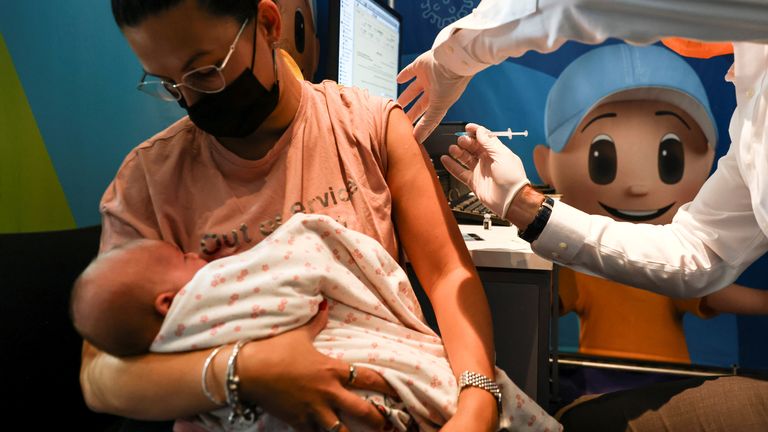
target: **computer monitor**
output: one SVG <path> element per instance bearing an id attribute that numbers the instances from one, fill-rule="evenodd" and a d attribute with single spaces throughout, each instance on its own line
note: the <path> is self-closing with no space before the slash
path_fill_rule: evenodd
<path id="1" fill-rule="evenodd" d="M 396 77 L 399 71 L 399 54 L 401 23 L 400 14 L 378 0 L 331 0 L 329 6 L 329 35 L 327 77 L 343 85 L 367 89 L 371 94 L 396 99 L 397 95 Z"/>

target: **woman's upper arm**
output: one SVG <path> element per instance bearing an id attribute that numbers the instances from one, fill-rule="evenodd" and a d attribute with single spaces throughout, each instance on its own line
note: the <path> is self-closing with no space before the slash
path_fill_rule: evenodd
<path id="1" fill-rule="evenodd" d="M 394 214 L 400 240 L 425 289 L 429 290 L 431 278 L 438 278 L 443 272 L 453 270 L 460 266 L 474 272 L 473 266 L 456 223 L 448 208 L 447 201 L 438 183 L 434 169 L 426 153 L 413 137 L 412 126 L 401 109 L 394 109 L 389 116 L 386 138 L 387 158 L 388 159 L 386 178 L 392 197 Z"/>

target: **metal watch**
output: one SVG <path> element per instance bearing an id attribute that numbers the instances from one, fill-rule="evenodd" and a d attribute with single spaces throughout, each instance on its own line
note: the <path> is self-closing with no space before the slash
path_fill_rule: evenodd
<path id="1" fill-rule="evenodd" d="M 459 391 L 466 387 L 476 387 L 482 389 L 491 393 L 496 400 L 499 413 L 500 416 L 501 410 L 502 395 L 499 387 L 495 381 L 481 374 L 470 371 L 465 371 L 460 375 L 459 384 Z"/>

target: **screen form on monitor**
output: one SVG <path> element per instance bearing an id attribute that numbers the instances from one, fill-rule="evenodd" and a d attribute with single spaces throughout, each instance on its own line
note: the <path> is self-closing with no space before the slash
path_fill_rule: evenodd
<path id="1" fill-rule="evenodd" d="M 375 0 L 332 0 L 330 4 L 329 52 L 330 56 L 328 70 L 330 78 L 343 85 L 365 88 L 372 94 L 396 99 L 397 95 L 396 77 L 399 71 L 400 16 L 392 9 Z"/>

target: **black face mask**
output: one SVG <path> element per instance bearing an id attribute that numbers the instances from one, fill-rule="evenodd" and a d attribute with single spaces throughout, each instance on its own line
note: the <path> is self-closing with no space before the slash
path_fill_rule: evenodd
<path id="1" fill-rule="evenodd" d="M 271 90 L 267 90 L 253 74 L 253 67 L 257 38 L 257 31 L 258 13 L 254 21 L 253 48 L 251 67 L 247 69 L 237 78 L 224 88 L 221 92 L 203 95 L 194 105 L 188 107 L 183 99 L 179 101 L 180 105 L 187 110 L 190 118 L 195 125 L 206 132 L 216 137 L 229 138 L 243 138 L 252 134 L 276 108 L 279 98 L 279 83 L 277 75 L 277 68 L 274 47 L 272 53 L 275 82 Z"/>
<path id="2" fill-rule="evenodd" d="M 250 67 L 220 92 L 205 95 L 190 107 L 182 106 L 187 109 L 190 118 L 195 125 L 206 132 L 216 137 L 235 138 L 241 138 L 251 135 L 266 119 L 276 108 L 279 98 L 279 88 L 277 80 L 271 90 L 267 90 L 255 77 Z"/>

